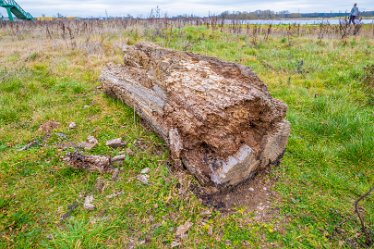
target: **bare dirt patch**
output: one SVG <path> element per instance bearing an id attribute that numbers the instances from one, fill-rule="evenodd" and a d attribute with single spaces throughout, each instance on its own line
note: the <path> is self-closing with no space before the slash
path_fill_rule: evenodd
<path id="1" fill-rule="evenodd" d="M 278 209 L 274 207 L 274 203 L 280 198 L 274 188 L 276 182 L 276 178 L 269 175 L 269 169 L 267 169 L 258 173 L 254 178 L 249 179 L 233 188 L 222 192 L 211 194 L 206 193 L 203 189 L 197 187 L 193 187 L 193 191 L 198 197 L 202 199 L 203 203 L 208 206 L 211 206 L 223 212 L 230 212 L 237 208 L 243 208 L 248 212 L 255 213 L 255 220 L 262 221 L 268 221 L 278 214 Z"/>

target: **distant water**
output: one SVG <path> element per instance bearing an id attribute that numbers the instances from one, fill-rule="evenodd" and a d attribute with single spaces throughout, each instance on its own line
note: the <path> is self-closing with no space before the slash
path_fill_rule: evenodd
<path id="1" fill-rule="evenodd" d="M 256 20 L 241 20 L 240 22 L 244 24 L 275 24 L 273 25 L 280 24 L 292 24 L 311 25 L 317 25 L 323 23 L 335 24 L 339 24 L 339 19 L 285 19 L 263 20 L 260 19 Z M 362 19 L 362 23 L 366 24 L 370 24 L 374 23 L 374 19 Z M 231 23 L 231 21 L 227 19 L 227 23 Z"/>

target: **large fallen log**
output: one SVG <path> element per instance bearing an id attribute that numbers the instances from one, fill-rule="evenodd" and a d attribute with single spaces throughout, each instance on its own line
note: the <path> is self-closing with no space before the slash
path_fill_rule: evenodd
<path id="1" fill-rule="evenodd" d="M 279 160 L 285 150 L 290 130 L 290 125 L 284 118 L 287 109 L 286 105 L 270 96 L 265 85 L 249 68 L 233 63 L 223 62 L 215 58 L 161 48 L 151 44 L 140 43 L 134 46 L 125 47 L 124 65 L 109 64 L 102 72 L 100 79 L 107 94 L 119 99 L 128 105 L 135 108 L 136 112 L 168 143 L 171 153 L 171 157 L 177 166 L 184 165 L 204 186 L 215 186 L 219 189 L 235 185 L 253 176 L 256 172 Z"/>

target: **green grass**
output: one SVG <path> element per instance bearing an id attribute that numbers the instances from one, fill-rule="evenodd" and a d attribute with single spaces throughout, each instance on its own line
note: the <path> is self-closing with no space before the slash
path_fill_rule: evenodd
<path id="1" fill-rule="evenodd" d="M 119 248 L 133 244 L 140 248 L 169 248 L 177 227 L 189 220 L 194 224 L 182 244 L 184 248 L 257 248 L 261 246 L 291 248 L 329 248 L 350 247 L 350 240 L 359 230 L 359 223 L 353 212 L 353 202 L 374 184 L 373 150 L 374 144 L 372 90 L 363 80 L 368 78 L 366 67 L 374 64 L 374 40 L 355 38 L 344 40 L 321 40 L 293 36 L 290 47 L 282 37 L 271 36 L 269 40 L 251 44 L 251 38 L 207 30 L 203 27 L 187 27 L 180 32 L 176 30 L 158 38 L 149 29 L 143 37 L 137 30 L 108 38 L 103 34 L 103 56 L 87 55 L 83 49 L 72 50 L 65 46 L 57 51 L 48 46 L 43 50 L 30 52 L 24 40 L 24 52 L 7 52 L 0 60 L 0 248 Z M 189 190 L 185 196 L 179 196 L 178 177 L 169 171 L 167 164 L 168 153 L 165 145 L 155 134 L 142 126 L 139 117 L 135 116 L 132 109 L 104 95 L 97 89 L 100 70 L 108 60 L 120 61 L 121 53 L 113 44 L 122 38 L 131 43 L 141 40 L 153 41 L 163 46 L 209 55 L 250 66 L 267 85 L 272 96 L 285 102 L 290 107 L 286 118 L 291 122 L 292 131 L 286 153 L 280 167 L 275 168 L 270 177 L 277 177 L 276 189 L 280 199 L 274 204 L 280 211 L 280 215 L 267 223 L 255 221 L 252 214 L 240 208 L 228 214 L 213 211 L 207 218 L 202 213 L 206 208 Z M 58 144 L 69 141 L 77 142 L 85 140 L 88 135 L 94 135 L 100 142 L 91 154 L 117 155 L 119 151 L 105 147 L 105 140 L 122 136 L 135 155 L 126 158 L 118 181 L 112 181 L 110 176 L 70 169 L 61 159 L 67 153 L 58 148 Z M 44 143 L 21 152 L 16 150 L 34 139 L 43 140 L 43 133 L 37 130 L 47 120 L 55 120 L 61 124 Z M 374 218 L 374 202 L 372 196 L 362 202 L 366 222 L 373 230 Z M 150 185 L 144 186 L 136 180 L 136 175 L 145 167 L 151 168 Z M 83 210 L 84 196 L 88 194 L 94 194 L 96 211 Z M 75 201 L 78 205 L 69 218 L 60 223 L 60 218 Z M 98 178 L 102 178 L 106 186 L 102 192 L 96 191 L 95 184 Z M 123 190 L 123 195 L 111 199 L 105 196 Z M 67 128 L 72 120 L 79 125 L 73 131 Z M 60 138 L 56 132 L 65 133 L 68 139 Z M 340 222 L 341 233 L 333 232 Z M 137 140 L 141 140 L 145 147 L 138 145 Z M 5 40 L 0 43 L 9 44 L 11 39 Z M 211 226 L 212 234 L 207 233 Z"/>

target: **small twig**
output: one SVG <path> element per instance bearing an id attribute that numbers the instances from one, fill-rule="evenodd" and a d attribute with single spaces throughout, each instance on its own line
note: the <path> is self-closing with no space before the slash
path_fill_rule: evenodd
<path id="1" fill-rule="evenodd" d="M 49 39 L 51 40 L 52 38 L 50 31 L 48 26 L 46 26 L 46 32 Z"/>
<path id="2" fill-rule="evenodd" d="M 356 213 L 359 219 L 360 220 L 362 233 L 365 235 L 366 239 L 366 243 L 368 246 L 372 245 L 373 241 L 365 225 L 364 220 L 360 213 L 358 204 L 359 204 L 360 200 L 361 201 L 365 198 L 370 195 L 373 190 L 374 192 L 374 186 L 372 186 L 369 190 L 369 191 L 362 195 L 355 201 L 354 205 L 355 209 L 355 213 Z"/>
<path id="3" fill-rule="evenodd" d="M 29 149 L 34 146 L 42 146 L 50 137 L 50 133 L 45 134 L 41 139 L 34 139 L 30 142 L 21 148 L 17 150 L 19 151 L 24 151 Z"/>
<path id="4" fill-rule="evenodd" d="M 62 224 L 64 220 L 71 216 L 71 215 L 78 206 L 78 203 L 76 202 L 71 203 L 73 204 L 68 205 L 68 211 L 61 216 L 60 219 L 60 224 Z"/>
<path id="5" fill-rule="evenodd" d="M 39 142 L 35 139 L 33 140 L 21 148 L 17 150 L 19 151 L 23 151 L 27 150 L 32 147 L 39 144 Z"/>

